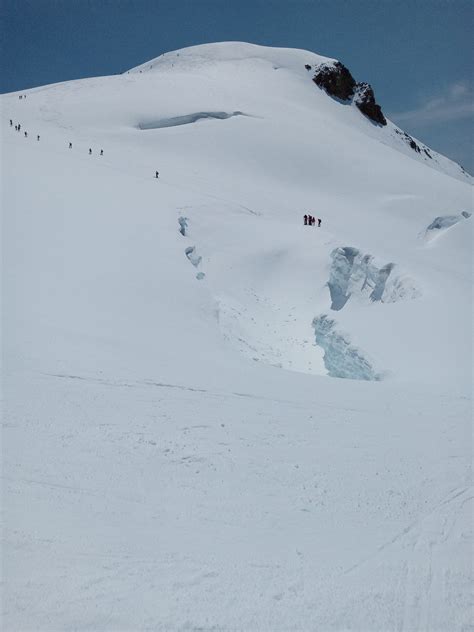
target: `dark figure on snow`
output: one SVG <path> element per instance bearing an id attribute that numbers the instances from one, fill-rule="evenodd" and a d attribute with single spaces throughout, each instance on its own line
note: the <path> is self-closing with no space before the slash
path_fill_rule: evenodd
<path id="1" fill-rule="evenodd" d="M 306 226 L 308 223 L 308 217 L 305 213 L 304 218 L 304 225 Z"/>
<path id="2" fill-rule="evenodd" d="M 40 139 L 40 135 L 37 135 L 37 141 L 41 140 Z"/>
<path id="3" fill-rule="evenodd" d="M 72 149 L 72 144 L 73 143 L 69 142 L 69 149 Z"/>
<path id="4" fill-rule="evenodd" d="M 102 149 L 101 148 L 100 155 L 101 156 L 103 156 L 103 152 L 104 153 Z"/>
<path id="5" fill-rule="evenodd" d="M 318 219 L 318 227 L 322 226 L 321 225 L 322 220 L 319 218 Z"/>
<path id="6" fill-rule="evenodd" d="M 313 216 L 312 219 L 312 226 L 315 226 L 316 220 Z"/>
<path id="7" fill-rule="evenodd" d="M 18 131 L 22 130 L 21 129 L 21 124 L 18 124 Z"/>
<path id="8" fill-rule="evenodd" d="M 308 215 L 308 225 L 310 225 L 311 227 L 312 223 L 312 219 L 313 219 L 311 215 Z"/>
<path id="9" fill-rule="evenodd" d="M 19 99 L 21 100 L 22 99 L 22 95 L 19 95 Z"/>
<path id="10" fill-rule="evenodd" d="M 18 127 L 19 126 L 15 125 L 15 131 L 18 131 Z"/>
<path id="11" fill-rule="evenodd" d="M 159 176 L 159 172 L 157 170 L 155 173 L 155 177 L 157 180 Z"/>
<path id="12" fill-rule="evenodd" d="M 13 123 L 11 118 L 10 121 L 10 126 L 13 126 Z"/>
<path id="13" fill-rule="evenodd" d="M 92 153 L 92 149 L 90 147 L 89 149 L 89 155 L 93 154 Z"/>
<path id="14" fill-rule="evenodd" d="M 28 135 L 27 131 L 26 130 L 24 133 L 25 139 Z"/>

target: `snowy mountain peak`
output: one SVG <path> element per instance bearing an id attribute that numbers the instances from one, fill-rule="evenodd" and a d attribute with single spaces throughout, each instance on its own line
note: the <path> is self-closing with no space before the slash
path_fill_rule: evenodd
<path id="1" fill-rule="evenodd" d="M 236 62 L 262 62 L 266 63 L 275 69 L 283 68 L 303 74 L 304 65 L 308 63 L 314 65 L 335 62 L 335 60 L 300 49 L 270 47 L 243 42 L 218 42 L 188 47 L 165 53 L 160 56 L 131 69 L 129 72 L 147 72 L 153 70 L 160 70 L 171 67 L 176 68 L 206 66 L 217 63 Z"/>
<path id="2" fill-rule="evenodd" d="M 380 106 L 376 101 L 373 87 L 365 81 L 356 81 L 347 67 L 339 61 L 300 49 L 268 47 L 244 42 L 220 42 L 189 47 L 169 52 L 129 70 L 127 74 L 164 75 L 171 73 L 176 77 L 192 73 L 201 77 L 204 86 L 211 78 L 222 82 L 222 75 L 245 77 L 250 85 L 258 74 L 261 85 L 270 97 L 273 89 L 276 98 L 280 90 L 289 88 L 288 75 L 292 76 L 293 82 L 307 83 L 311 80 L 331 98 L 353 106 L 364 116 L 367 122 L 386 129 L 371 130 L 369 125 L 365 127 L 365 132 L 380 141 L 435 169 L 466 181 L 472 181 L 471 177 L 461 166 L 428 147 L 408 134 L 386 119 Z M 278 86 L 272 75 L 276 71 L 287 78 Z M 212 87 L 213 94 L 219 94 L 215 80 Z M 245 109 L 242 104 L 236 104 L 234 110 L 241 111 Z M 294 101 L 298 100 L 299 91 L 294 89 Z M 309 95 L 301 98 L 300 107 L 308 99 Z M 321 107 L 319 100 L 313 107 Z M 348 115 L 342 123 L 350 120 Z"/>

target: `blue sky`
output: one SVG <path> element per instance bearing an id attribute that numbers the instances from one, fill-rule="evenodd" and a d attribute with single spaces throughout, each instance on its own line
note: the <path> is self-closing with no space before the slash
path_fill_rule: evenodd
<path id="1" fill-rule="evenodd" d="M 1 52 L 0 93 L 72 79 L 119 73 L 168 51 L 200 43 L 231 40 L 246 41 L 267 45 L 302 48 L 339 59 L 348 66 L 355 78 L 372 83 L 377 99 L 386 114 L 403 128 L 431 146 L 461 163 L 469 172 L 474 173 L 473 138 L 474 92 L 472 43 L 474 4 L 473 0 L 240 0 L 236 2 L 229 0 L 0 0 Z"/>

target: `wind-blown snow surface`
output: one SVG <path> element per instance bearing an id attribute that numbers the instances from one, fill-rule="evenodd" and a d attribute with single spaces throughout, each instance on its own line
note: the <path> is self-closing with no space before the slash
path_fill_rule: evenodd
<path id="1" fill-rule="evenodd" d="M 390 131 L 374 127 L 356 108 L 336 102 L 315 86 L 303 65 L 326 61 L 312 53 L 229 43 L 176 51 L 124 75 L 64 83 L 2 97 L 4 423 L 3 430 L 4 630 L 470 630 L 471 528 L 472 506 L 470 400 L 471 240 L 471 182 L 453 177 L 456 166 L 440 156 L 435 170 L 391 141 Z M 305 211 L 323 219 L 321 229 L 302 226 Z"/>

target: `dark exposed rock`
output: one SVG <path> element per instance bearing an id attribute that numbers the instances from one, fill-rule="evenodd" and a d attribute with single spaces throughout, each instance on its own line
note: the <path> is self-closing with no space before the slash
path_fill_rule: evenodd
<path id="1" fill-rule="evenodd" d="M 387 122 L 383 114 L 380 106 L 376 103 L 372 87 L 367 83 L 357 83 L 353 101 L 362 113 L 366 115 L 371 120 L 383 126 L 387 125 Z"/>
<path id="2" fill-rule="evenodd" d="M 305 69 L 309 71 L 310 69 L 311 71 L 311 66 L 309 64 L 305 64 Z"/>
<path id="3" fill-rule="evenodd" d="M 372 87 L 366 83 L 356 83 L 350 72 L 342 63 L 338 62 L 321 64 L 316 70 L 313 80 L 318 86 L 323 89 L 332 97 L 347 101 L 352 99 L 362 113 L 374 122 L 383 125 L 387 124 L 380 106 L 376 103 Z"/>
<path id="4" fill-rule="evenodd" d="M 404 132 L 397 129 L 395 131 L 398 135 L 402 136 L 403 139 L 410 147 L 411 148 L 418 153 L 421 153 L 421 149 L 420 147 L 410 135 L 405 132 Z M 426 154 L 431 158 L 433 157 L 430 155 L 428 150 L 424 147 L 423 149 Z"/>
<path id="5" fill-rule="evenodd" d="M 353 96 L 356 83 L 348 69 L 341 62 L 336 62 L 332 64 L 321 64 L 317 69 L 313 79 L 317 86 L 322 88 L 331 96 L 345 101 L 349 99 Z"/>

